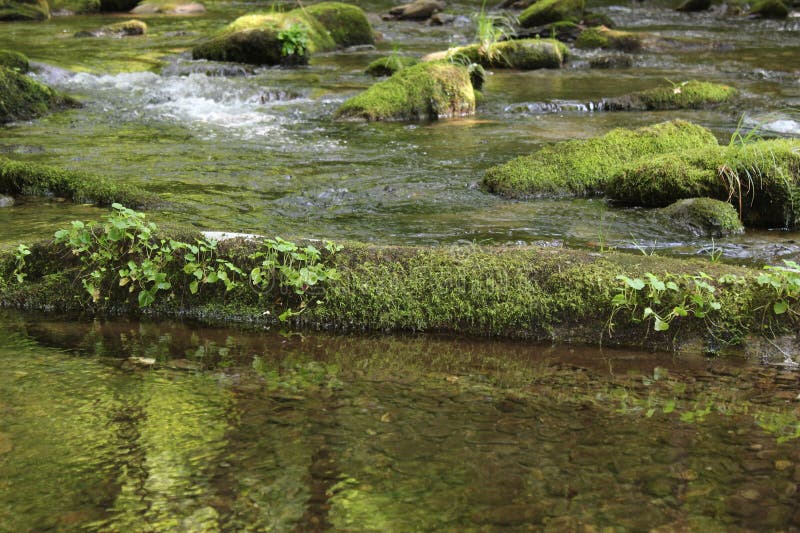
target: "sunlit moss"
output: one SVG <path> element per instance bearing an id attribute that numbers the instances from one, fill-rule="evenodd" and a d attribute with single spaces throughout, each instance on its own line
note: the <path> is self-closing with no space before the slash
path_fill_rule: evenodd
<path id="1" fill-rule="evenodd" d="M 610 110 L 668 110 L 709 108 L 722 103 L 728 102 L 738 92 L 733 88 L 727 85 L 692 80 L 687 82 L 654 88 L 629 94 L 621 97 L 604 100 L 604 108 Z"/>
<path id="2" fill-rule="evenodd" d="M 564 21 L 569 21 L 576 22 L 580 21 L 584 10 L 584 0 L 538 0 L 523 11 L 519 16 L 519 22 L 522 27 L 531 27 L 538 26 L 553 22 Z"/>
<path id="3" fill-rule="evenodd" d="M 17 120 L 25 120 L 41 116 L 56 109 L 76 106 L 77 102 L 70 98 L 63 95 L 41 83 L 25 75 L 4 66 L 0 66 L 0 124 Z"/>
<path id="4" fill-rule="evenodd" d="M 643 35 L 638 33 L 615 30 L 610 29 L 604 26 L 598 26 L 600 27 L 588 28 L 581 33 L 576 41 L 575 46 L 579 48 L 597 48 L 622 50 L 628 52 L 636 51 L 641 49 L 643 45 Z"/>
<path id="5" fill-rule="evenodd" d="M 395 54 L 377 59 L 369 64 L 365 70 L 365 73 L 375 77 L 391 76 L 400 70 L 414 65 L 418 63 L 418 59 L 412 57 L 395 55 Z"/>
<path id="6" fill-rule="evenodd" d="M 562 43 L 553 39 L 515 39 L 490 44 L 489 50 L 483 51 L 479 44 L 453 48 L 442 54 L 436 54 L 429 57 L 433 59 L 446 59 L 456 62 L 469 62 L 476 63 L 488 68 L 507 68 L 523 70 L 530 70 L 546 68 L 554 69 L 561 68 L 569 55 L 568 48 Z"/>

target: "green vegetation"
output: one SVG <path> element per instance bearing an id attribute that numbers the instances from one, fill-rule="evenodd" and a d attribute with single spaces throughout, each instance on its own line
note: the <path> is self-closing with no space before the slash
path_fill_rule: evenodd
<path id="1" fill-rule="evenodd" d="M 524 28 L 539 26 L 553 22 L 563 21 L 578 22 L 581 20 L 585 6 L 584 0 L 538 0 L 523 11 L 519 16 L 519 23 Z"/>
<path id="2" fill-rule="evenodd" d="M 518 198 L 542 196 L 589 195 L 602 193 L 608 181 L 630 162 L 642 158 L 649 158 L 660 154 L 685 151 L 700 146 L 713 146 L 718 143 L 712 133 L 704 128 L 681 120 L 676 120 L 634 130 L 616 129 L 602 136 L 586 140 L 575 140 L 556 143 L 545 147 L 530 155 L 517 158 L 505 164 L 490 168 L 486 173 L 483 183 L 488 190 L 505 196 Z M 706 194 L 695 194 L 691 196 L 710 196 Z"/>
<path id="3" fill-rule="evenodd" d="M 0 0 L 0 21 L 22 21 L 29 20 L 33 21 L 42 20 L 48 20 L 50 17 L 50 7 L 47 0 Z"/>
<path id="4" fill-rule="evenodd" d="M 324 2 L 307 8 L 300 8 L 287 12 L 256 13 L 240 17 L 223 29 L 210 40 L 193 47 L 192 54 L 194 58 L 271 65 L 305 63 L 309 54 L 359 44 L 372 44 L 374 40 L 371 28 L 362 10 L 355 6 L 333 2 Z"/>
<path id="5" fill-rule="evenodd" d="M 29 59 L 24 55 L 18 52 L 7 50 L 0 50 L 0 66 L 17 72 L 21 74 L 25 74 L 30 70 Z"/>
<path id="6" fill-rule="evenodd" d="M 679 200 L 660 211 L 664 216 L 668 217 L 671 225 L 687 232 L 700 236 L 718 237 L 742 233 L 744 229 L 738 213 L 731 203 L 711 198 L 688 198 L 683 200 Z"/>
<path id="7" fill-rule="evenodd" d="M 400 56 L 394 53 L 392 55 L 380 58 L 370 63 L 366 68 L 365 73 L 374 77 L 379 77 L 390 76 L 403 69 L 417 64 L 420 61 L 415 58 L 407 56 Z"/>
<path id="8" fill-rule="evenodd" d="M 77 101 L 65 96 L 21 73 L 0 65 L 0 124 L 18 120 L 27 120 L 41 116 L 56 109 L 77 106 Z"/>
<path id="9" fill-rule="evenodd" d="M 643 46 L 643 35 L 639 33 L 622 31 L 610 29 L 604 26 L 585 29 L 578 37 L 575 44 L 576 47 L 585 49 L 594 48 L 613 49 L 628 52 L 634 52 L 640 50 Z"/>
<path id="10" fill-rule="evenodd" d="M 718 104 L 728 102 L 736 93 L 735 89 L 726 85 L 691 80 L 678 84 L 636 92 L 617 98 L 604 99 L 604 107 L 608 110 L 659 110 L 698 109 L 711 107 Z"/>
<path id="11" fill-rule="evenodd" d="M 531 70 L 544 68 L 557 69 L 562 67 L 569 54 L 567 46 L 554 39 L 516 39 L 494 43 L 489 46 L 488 52 L 482 50 L 481 45 L 477 44 L 453 48 L 442 54 L 433 54 L 425 59 L 430 60 L 445 59 L 456 62 L 476 63 L 488 68 L 510 68 L 524 70 Z"/>
<path id="12" fill-rule="evenodd" d="M 486 2 L 484 1 L 479 12 L 475 17 L 476 27 L 476 34 L 475 38 L 478 46 L 478 54 L 488 62 L 496 61 L 498 52 L 494 45 L 502 41 L 507 40 L 515 35 L 514 24 L 514 20 L 506 16 L 488 15 L 485 8 Z"/>
<path id="13" fill-rule="evenodd" d="M 50 195 L 67 198 L 75 202 L 92 203 L 102 206 L 118 202 L 124 202 L 137 208 L 148 207 L 162 202 L 156 196 L 129 185 L 119 184 L 110 179 L 83 172 L 66 170 L 46 165 L 16 161 L 0 157 L 0 194 L 32 196 L 46 196 Z"/>
<path id="14" fill-rule="evenodd" d="M 774 19 L 784 19 L 788 17 L 789 13 L 788 7 L 780 0 L 758 0 L 752 4 L 750 11 L 751 14 L 761 16 L 759 17 Z"/>
<path id="15" fill-rule="evenodd" d="M 391 120 L 432 120 L 473 114 L 475 110 L 475 96 L 467 68 L 449 63 L 430 62 L 416 65 L 401 70 L 385 81 L 377 83 L 364 92 L 348 100 L 337 110 L 336 117 L 342 119 Z"/>

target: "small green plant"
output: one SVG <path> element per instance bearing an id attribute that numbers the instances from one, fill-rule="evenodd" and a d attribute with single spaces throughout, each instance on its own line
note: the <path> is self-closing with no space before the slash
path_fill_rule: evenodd
<path id="1" fill-rule="evenodd" d="M 285 58 L 290 56 L 299 57 L 305 56 L 308 48 L 308 30 L 304 25 L 297 23 L 293 23 L 278 33 L 278 39 L 281 43 L 281 53 Z"/>
<path id="2" fill-rule="evenodd" d="M 12 274 L 18 283 L 22 283 L 27 276 L 27 275 L 24 271 L 26 264 L 26 257 L 30 255 L 31 252 L 28 246 L 20 243 L 14 252 L 15 264 L 15 268 L 12 273 Z"/>
<path id="3" fill-rule="evenodd" d="M 486 11 L 486 0 L 484 0 L 480 10 L 475 16 L 476 28 L 476 40 L 478 44 L 478 53 L 490 61 L 498 59 L 498 52 L 495 47 L 497 43 L 512 37 L 515 35 L 514 24 L 514 19 L 506 15 L 489 15 Z"/>
<path id="4" fill-rule="evenodd" d="M 764 271 L 759 274 L 756 280 L 758 284 L 767 288 L 772 292 L 774 299 L 772 306 L 772 310 L 775 315 L 783 315 L 788 313 L 794 318 L 800 315 L 795 308 L 800 298 L 800 265 L 794 261 L 784 260 L 784 266 L 765 266 Z"/>
<path id="5" fill-rule="evenodd" d="M 218 242 L 212 239 L 199 239 L 193 244 L 180 243 L 181 248 L 185 249 L 184 258 L 186 262 L 183 268 L 184 273 L 188 274 L 194 278 L 189 285 L 191 294 L 197 294 L 202 284 L 212 284 L 218 282 L 224 283 L 227 292 L 238 286 L 237 277 L 244 278 L 245 274 L 241 269 L 226 259 L 215 257 Z"/>

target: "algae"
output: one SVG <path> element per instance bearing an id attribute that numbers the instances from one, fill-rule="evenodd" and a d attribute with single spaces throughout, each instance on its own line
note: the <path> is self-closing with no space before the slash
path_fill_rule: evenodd
<path id="1" fill-rule="evenodd" d="M 504 164 L 488 169 L 483 180 L 484 188 L 504 196 L 518 198 L 544 196 L 593 195 L 604 191 L 607 182 L 622 166 L 638 158 L 691 149 L 700 146 L 713 146 L 717 144 L 716 138 L 707 129 L 682 120 L 677 120 L 632 130 L 620 128 L 594 139 L 566 141 L 547 146 L 530 155 L 519 157 Z"/>
<path id="2" fill-rule="evenodd" d="M 338 119 L 392 120 L 431 120 L 469 115 L 475 112 L 475 96 L 468 69 L 462 66 L 446 63 L 431 62 L 418 64 L 401 70 L 385 81 L 377 83 L 362 93 L 344 102 L 335 114 Z"/>

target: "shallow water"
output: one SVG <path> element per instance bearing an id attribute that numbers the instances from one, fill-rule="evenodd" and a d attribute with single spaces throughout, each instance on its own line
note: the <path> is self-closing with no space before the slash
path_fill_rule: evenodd
<path id="1" fill-rule="evenodd" d="M 0 529 L 7 531 L 79 530 L 92 531 L 324 531 L 462 531 L 571 530 L 581 525 L 637 531 L 658 527 L 711 531 L 784 530 L 800 526 L 797 491 L 800 478 L 800 412 L 797 407 L 798 373 L 737 359 L 711 360 L 700 357 L 549 346 L 431 337 L 348 337 L 231 331 L 171 323 L 98 322 L 84 323 L 5 312 L 0 321 Z"/>
<path id="2" fill-rule="evenodd" d="M 472 24 L 467 15 L 448 27 L 430 28 L 411 22 L 386 22 L 371 14 L 373 25 L 384 37 L 377 49 L 316 55 L 309 67 L 294 70 L 241 68 L 190 61 L 182 50 L 235 17 L 259 6 L 212 4 L 206 17 L 147 17 L 150 30 L 147 37 L 103 40 L 71 38 L 72 33 L 116 20 L 112 17 L 62 17 L 45 24 L 7 24 L 0 36 L 0 47 L 16 48 L 45 64 L 71 71 L 44 68 L 38 76 L 82 100 L 86 107 L 0 130 L 0 150 L 18 158 L 92 170 L 143 186 L 182 206 L 159 215 L 207 229 L 408 244 L 548 242 L 573 246 L 598 246 L 689 254 L 721 249 L 729 259 L 768 262 L 798 255 L 797 232 L 759 231 L 713 243 L 663 227 L 647 210 L 616 209 L 601 200 L 514 202 L 488 195 L 476 187 L 485 169 L 551 141 L 599 135 L 617 126 L 634 127 L 681 116 L 710 127 L 724 143 L 734 131 L 759 127 L 764 135 L 800 136 L 800 25 L 795 18 L 780 22 L 724 17 L 720 14 L 678 14 L 661 5 L 596 6 L 622 26 L 672 36 L 689 36 L 694 40 L 662 51 L 634 55 L 634 68 L 621 70 L 588 70 L 587 63 L 596 52 L 578 52 L 563 71 L 494 72 L 487 82 L 484 99 L 475 118 L 426 124 L 358 124 L 333 122 L 330 115 L 343 100 L 373 82 L 362 72 L 368 62 L 396 47 L 399 53 L 421 54 L 471 40 Z M 699 112 L 611 113 L 586 111 L 604 98 L 693 77 L 733 84 L 745 94 L 741 106 Z M 11 244 L 32 234 L 13 224 L 0 226 L 0 243 Z M 21 204 L 0 216 L 37 220 L 41 205 Z M 59 222 L 45 214 L 33 234 L 46 236 Z M 86 208 L 62 209 L 65 218 L 87 218 Z M 452 4 L 452 11 L 465 15 L 475 12 L 476 5 Z M 379 3 L 363 6 L 373 14 L 387 5 Z"/>

